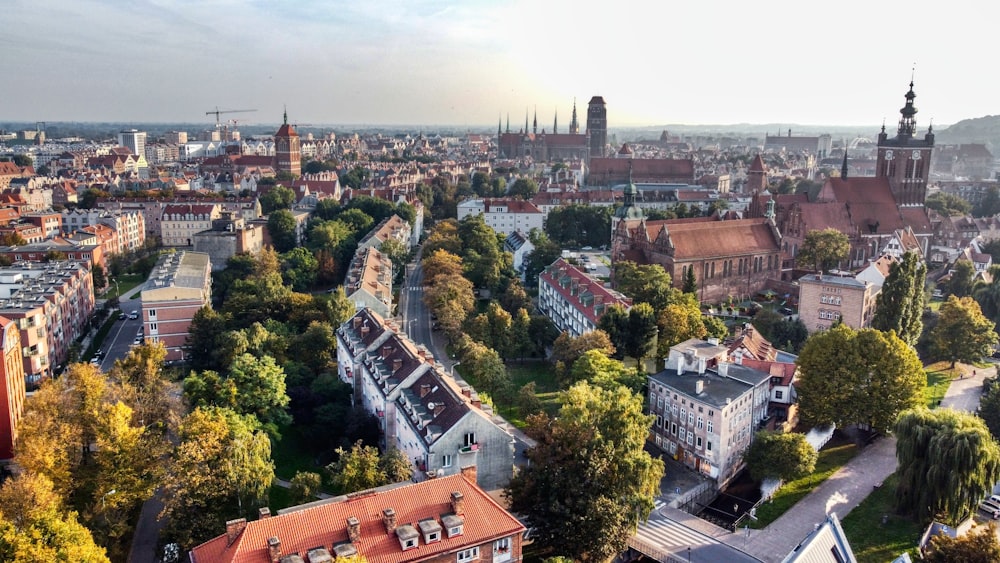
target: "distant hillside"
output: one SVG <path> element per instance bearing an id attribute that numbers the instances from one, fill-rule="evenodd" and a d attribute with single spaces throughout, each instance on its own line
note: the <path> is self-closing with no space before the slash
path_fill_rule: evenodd
<path id="1" fill-rule="evenodd" d="M 987 143 L 992 151 L 994 147 L 1000 147 L 1000 115 L 992 115 L 983 117 L 962 120 L 944 129 L 935 131 L 937 144 Z"/>

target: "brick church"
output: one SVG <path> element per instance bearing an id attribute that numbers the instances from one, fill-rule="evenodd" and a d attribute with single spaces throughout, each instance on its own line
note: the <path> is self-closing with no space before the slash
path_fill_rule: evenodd
<path id="1" fill-rule="evenodd" d="M 538 133 L 537 111 L 534 118 L 529 132 L 527 113 L 525 117 L 525 128 L 518 132 L 511 133 L 508 117 L 506 132 L 502 132 L 499 122 L 497 133 L 500 158 L 509 158 L 530 157 L 537 161 L 546 161 L 558 159 L 574 159 L 585 160 L 594 156 L 603 156 L 607 139 L 607 131 L 606 104 L 601 96 L 593 96 L 588 105 L 587 128 L 586 133 L 580 133 L 576 104 L 574 100 L 572 116 L 567 133 L 558 133 L 558 115 L 554 116 L 552 131 L 547 133 L 544 128 Z"/>

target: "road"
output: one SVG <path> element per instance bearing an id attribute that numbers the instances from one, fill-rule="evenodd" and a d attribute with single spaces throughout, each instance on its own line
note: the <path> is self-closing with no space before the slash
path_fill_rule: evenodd
<path id="1" fill-rule="evenodd" d="M 143 326 L 141 316 L 137 319 L 117 320 L 104 342 L 101 349 L 106 352 L 99 365 L 102 371 L 108 371 L 117 359 L 124 358 L 129 352 L 138 332 Z M 133 311 L 141 313 L 141 303 L 137 300 L 122 302 L 122 310 L 127 314 Z"/>

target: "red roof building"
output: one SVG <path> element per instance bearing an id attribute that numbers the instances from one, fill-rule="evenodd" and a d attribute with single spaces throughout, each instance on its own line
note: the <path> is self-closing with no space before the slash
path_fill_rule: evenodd
<path id="1" fill-rule="evenodd" d="M 498 563 L 521 561 L 521 535 L 526 528 L 474 483 L 474 478 L 462 473 L 416 483 L 405 482 L 315 502 L 283 510 L 273 517 L 264 508 L 260 519 L 249 523 L 243 519 L 228 521 L 225 533 L 193 549 L 190 553 L 191 563 L 315 563 L 353 555 L 363 556 L 369 563 L 444 562 L 492 561 Z"/>
<path id="2" fill-rule="evenodd" d="M 559 258 L 539 275 L 539 292 L 538 307 L 555 325 L 561 331 L 568 331 L 572 336 L 576 337 L 596 329 L 600 319 L 610 306 L 618 305 L 628 309 L 632 303 L 630 299 L 617 292 L 604 287 L 603 282 L 596 280 L 561 258 Z"/>

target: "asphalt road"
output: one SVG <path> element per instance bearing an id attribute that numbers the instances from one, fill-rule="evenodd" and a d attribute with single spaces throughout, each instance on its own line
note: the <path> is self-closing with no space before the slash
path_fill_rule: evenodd
<path id="1" fill-rule="evenodd" d="M 108 371 L 114 364 L 115 360 L 125 357 L 129 352 L 138 332 L 143 326 L 141 316 L 137 319 L 116 320 L 115 324 L 102 345 L 102 349 L 105 353 L 99 365 L 102 371 Z M 122 311 L 128 314 L 135 311 L 141 315 L 141 303 L 137 300 L 122 301 Z"/>

